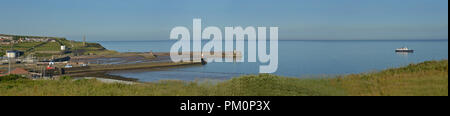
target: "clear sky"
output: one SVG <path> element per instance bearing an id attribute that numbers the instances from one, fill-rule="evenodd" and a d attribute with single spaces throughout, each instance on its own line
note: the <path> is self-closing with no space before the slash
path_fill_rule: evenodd
<path id="1" fill-rule="evenodd" d="M 203 26 L 218 26 L 222 28 L 226 26 L 278 26 L 280 39 L 285 40 L 364 40 L 391 39 L 400 40 L 407 39 L 411 40 L 418 39 L 448 39 L 448 0 L 0 0 L 0 33 L 9 34 L 36 35 L 66 37 L 73 40 L 80 40 L 84 34 L 91 40 L 108 40 L 112 41 L 123 40 L 168 40 L 170 31 L 174 26 L 192 26 L 192 18 L 203 18 Z"/>

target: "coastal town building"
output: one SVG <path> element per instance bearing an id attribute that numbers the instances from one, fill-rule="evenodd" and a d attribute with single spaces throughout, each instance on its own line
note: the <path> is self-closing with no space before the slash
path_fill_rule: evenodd
<path id="1" fill-rule="evenodd" d="M 11 36 L 0 36 L 0 40 L 12 40 L 14 38 Z"/>
<path id="2" fill-rule="evenodd" d="M 61 51 L 65 51 L 66 50 L 66 46 L 62 45 L 61 47 Z"/>
<path id="3" fill-rule="evenodd" d="M 9 58 L 16 58 L 21 56 L 22 54 L 23 56 L 23 52 L 15 50 L 10 50 L 6 51 L 6 57 Z"/>
<path id="4" fill-rule="evenodd" d="M 6 70 L 0 70 L 0 76 L 5 76 L 9 74 L 20 75 L 25 77 L 29 75 L 31 73 L 29 72 L 25 69 L 21 68 L 14 68 L 16 69 L 12 69 L 10 73 Z"/>
<path id="5" fill-rule="evenodd" d="M 0 40 L 0 45 L 9 45 L 11 43 L 9 42 L 5 42 Z"/>
<path id="6" fill-rule="evenodd" d="M 0 76 L 2 76 L 6 75 L 8 70 L 6 69 L 0 69 Z"/>
<path id="7" fill-rule="evenodd" d="M 13 37 L 0 36 L 0 45 L 9 45 L 13 39 L 11 38 Z"/>
<path id="8" fill-rule="evenodd" d="M 8 45 L 12 43 L 27 42 L 57 42 L 57 40 L 53 38 L 49 37 L 36 37 L 28 36 L 30 37 L 24 36 L 18 36 L 6 35 L 0 34 L 0 45 Z"/>

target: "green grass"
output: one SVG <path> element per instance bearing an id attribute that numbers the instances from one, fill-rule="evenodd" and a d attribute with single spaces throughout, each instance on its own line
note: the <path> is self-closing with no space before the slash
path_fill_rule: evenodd
<path id="1" fill-rule="evenodd" d="M 105 49 L 103 46 L 97 43 L 86 43 L 86 45 L 83 44 L 83 42 L 79 42 L 64 40 L 60 41 L 62 44 L 67 46 L 70 50 L 77 51 L 82 51 L 84 52 L 78 54 L 81 55 L 88 55 L 92 54 L 97 55 L 109 55 L 118 54 L 119 52 L 114 51 Z"/>
<path id="2" fill-rule="evenodd" d="M 418 64 L 413 64 L 402 68 L 390 69 L 378 72 L 371 73 L 347 75 L 334 78 L 310 79 L 302 79 L 283 77 L 265 74 L 244 76 L 221 82 L 194 82 L 172 81 L 162 81 L 155 83 L 144 83 L 131 85 L 121 84 L 110 84 L 104 83 L 94 80 L 82 80 L 72 81 L 69 77 L 59 80 L 52 81 L 48 80 L 35 80 L 37 81 L 23 79 L 0 81 L 0 95 L 3 96 L 67 96 L 448 96 L 448 59 L 441 61 L 431 61 Z"/>
<path id="3" fill-rule="evenodd" d="M 339 87 L 344 88 L 349 95 L 358 95 L 371 96 L 375 95 L 388 96 L 396 96 L 409 95 L 422 96 L 431 95 L 448 96 L 448 59 L 443 61 L 428 61 L 423 63 L 417 64 L 412 64 L 408 66 L 401 68 L 394 69 L 390 69 L 376 73 L 360 74 L 351 75 L 334 79 L 332 79 L 332 85 Z"/>
<path id="4" fill-rule="evenodd" d="M 47 42 L 47 43 L 39 47 L 35 48 L 35 51 L 60 51 L 61 45 L 59 43 L 55 42 Z"/>
<path id="5" fill-rule="evenodd" d="M 14 50 L 25 51 L 32 48 L 37 45 L 41 44 L 43 42 L 24 42 L 16 44 L 13 46 Z M 9 45 L 1 45 L 0 48 L 0 53 L 3 53 L 3 54 L 0 54 L 0 55 L 4 55 L 5 50 L 6 52 L 6 50 L 10 50 L 11 48 L 11 46 Z"/>

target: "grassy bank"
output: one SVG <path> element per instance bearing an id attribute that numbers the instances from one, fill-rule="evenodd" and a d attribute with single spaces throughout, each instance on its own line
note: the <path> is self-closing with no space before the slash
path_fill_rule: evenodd
<path id="1" fill-rule="evenodd" d="M 68 96 L 78 95 L 85 96 L 133 96 L 137 95 L 162 96 L 345 96 L 349 95 L 364 96 L 395 96 L 399 95 L 414 96 L 430 95 L 435 96 L 448 96 L 448 60 L 443 61 L 433 61 L 410 65 L 402 68 L 391 69 L 373 73 L 357 74 L 325 79 L 301 79 L 282 77 L 271 75 L 257 75 L 243 76 L 226 81 L 213 84 L 210 82 L 193 82 L 171 81 L 163 81 L 156 83 L 146 83 L 130 85 L 122 84 L 108 84 L 92 80 L 79 80 L 75 81 L 70 79 L 60 80 L 55 81 L 41 80 L 35 81 L 23 79 L 8 79 L 5 77 L 0 77 L 3 78 L 0 83 L 0 95 L 16 95 L 61 96 L 59 95 Z"/>

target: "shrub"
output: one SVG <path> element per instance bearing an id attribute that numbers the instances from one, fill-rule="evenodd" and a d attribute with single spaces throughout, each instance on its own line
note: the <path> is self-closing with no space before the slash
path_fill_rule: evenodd
<path id="1" fill-rule="evenodd" d="M 58 79 L 62 80 L 72 80 L 73 78 L 69 76 L 63 76 Z"/>
<path id="2" fill-rule="evenodd" d="M 27 79 L 19 75 L 6 75 L 8 76 L 4 76 L 0 77 L 0 82 L 11 81 L 22 79 Z"/>

